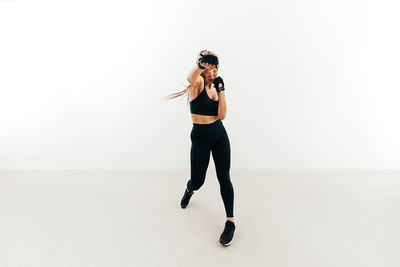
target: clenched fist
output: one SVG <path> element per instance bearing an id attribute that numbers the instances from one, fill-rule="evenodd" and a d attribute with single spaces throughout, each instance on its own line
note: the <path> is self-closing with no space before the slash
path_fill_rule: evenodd
<path id="1" fill-rule="evenodd" d="M 223 79 L 219 76 L 218 77 L 214 79 L 213 83 L 216 88 L 217 92 L 220 93 L 220 92 L 225 90 L 224 85 Z"/>

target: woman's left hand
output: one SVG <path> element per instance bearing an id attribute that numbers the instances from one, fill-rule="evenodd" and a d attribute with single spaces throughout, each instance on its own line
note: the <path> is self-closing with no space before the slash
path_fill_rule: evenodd
<path id="1" fill-rule="evenodd" d="M 220 92 L 225 90 L 224 85 L 223 79 L 219 76 L 218 77 L 214 79 L 213 83 L 218 93 L 220 93 Z"/>

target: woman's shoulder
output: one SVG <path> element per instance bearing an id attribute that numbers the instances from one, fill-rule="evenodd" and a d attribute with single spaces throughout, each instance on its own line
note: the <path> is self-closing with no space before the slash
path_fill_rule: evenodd
<path id="1" fill-rule="evenodd" d="M 201 75 L 200 78 L 200 83 L 194 88 L 193 86 L 190 91 L 191 91 L 190 94 L 191 95 L 189 99 L 191 99 L 188 101 L 191 101 L 195 99 L 201 92 L 204 86 L 204 79 Z"/>

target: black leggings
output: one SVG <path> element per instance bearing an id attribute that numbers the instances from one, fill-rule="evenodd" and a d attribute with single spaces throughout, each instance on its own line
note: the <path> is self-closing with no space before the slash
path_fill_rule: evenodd
<path id="1" fill-rule="evenodd" d="M 190 192 L 197 190 L 202 186 L 205 180 L 206 172 L 209 164 L 210 152 L 211 151 L 215 165 L 217 177 L 220 185 L 220 191 L 224 204 L 227 217 L 233 217 L 233 212 L 234 192 L 229 173 L 230 169 L 230 142 L 226 131 L 220 119 L 210 124 L 195 124 L 194 122 L 190 137 L 192 142 L 190 154 L 191 174 L 191 178 L 187 183 L 187 187 Z"/>

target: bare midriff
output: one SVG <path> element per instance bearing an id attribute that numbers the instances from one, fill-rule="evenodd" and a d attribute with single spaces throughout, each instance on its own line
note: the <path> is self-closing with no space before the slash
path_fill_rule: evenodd
<path id="1" fill-rule="evenodd" d="M 214 122 L 220 118 L 217 116 L 202 115 L 196 114 L 191 113 L 191 115 L 193 123 L 200 124 L 209 124 Z"/>

